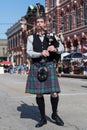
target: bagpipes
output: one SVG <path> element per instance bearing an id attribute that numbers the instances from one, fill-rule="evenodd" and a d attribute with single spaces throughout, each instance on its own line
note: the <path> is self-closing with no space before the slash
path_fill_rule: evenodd
<path id="1" fill-rule="evenodd" d="M 62 40 L 61 37 L 60 37 L 53 33 L 49 33 L 51 34 L 46 34 L 46 39 L 48 43 L 49 41 L 49 46 L 53 45 L 55 48 L 58 48 L 61 41 L 62 44 Z M 55 62 L 58 62 L 61 58 L 61 54 L 57 52 L 50 52 L 50 57 L 52 57 L 52 60 L 53 58 Z"/>

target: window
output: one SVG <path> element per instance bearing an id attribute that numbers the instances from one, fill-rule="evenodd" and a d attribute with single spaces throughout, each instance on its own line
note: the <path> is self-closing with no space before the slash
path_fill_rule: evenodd
<path id="1" fill-rule="evenodd" d="M 67 15 L 68 21 L 68 30 L 71 30 L 71 12 L 69 7 L 68 17 Z"/>
<path id="2" fill-rule="evenodd" d="M 57 4 L 57 0 L 53 0 L 53 6 L 54 8 Z"/>
<path id="3" fill-rule="evenodd" d="M 61 20 L 60 31 L 63 32 L 64 32 L 64 26 L 65 18 L 64 13 L 62 13 Z"/>
<path id="4" fill-rule="evenodd" d="M 56 32 L 57 30 L 56 29 L 56 16 L 54 16 L 53 19 L 53 32 L 57 33 Z M 56 14 L 56 13 L 55 12 L 55 14 Z"/>
<path id="5" fill-rule="evenodd" d="M 75 26 L 78 27 L 78 9 L 75 5 Z"/>
<path id="6" fill-rule="evenodd" d="M 57 4 L 57 0 L 49 0 L 49 9 L 50 9 L 56 6 Z"/>
<path id="7" fill-rule="evenodd" d="M 82 7 L 82 21 L 83 25 L 86 25 L 87 23 L 87 6 L 85 2 L 83 2 Z"/>
<path id="8" fill-rule="evenodd" d="M 5 48 L 3 48 L 3 55 L 5 55 Z"/>
<path id="9" fill-rule="evenodd" d="M 53 5 L 52 0 L 49 0 L 49 9 L 53 7 Z"/>

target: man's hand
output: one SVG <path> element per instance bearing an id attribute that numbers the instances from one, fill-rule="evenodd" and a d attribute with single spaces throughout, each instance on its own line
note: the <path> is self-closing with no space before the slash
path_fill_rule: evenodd
<path id="1" fill-rule="evenodd" d="M 58 50 L 52 45 L 50 46 L 49 46 L 47 50 L 50 52 L 56 52 Z"/>
<path id="2" fill-rule="evenodd" d="M 49 54 L 48 50 L 43 50 L 41 54 L 41 55 L 45 57 L 49 56 Z"/>

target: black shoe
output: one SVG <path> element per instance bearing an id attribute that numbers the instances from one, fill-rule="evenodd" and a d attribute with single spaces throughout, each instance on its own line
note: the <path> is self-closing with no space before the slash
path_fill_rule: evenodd
<path id="1" fill-rule="evenodd" d="M 52 116 L 51 116 L 54 121 L 55 119 L 56 124 L 62 126 L 64 126 L 64 123 L 62 119 L 56 114 L 57 115 L 52 114 Z"/>
<path id="2" fill-rule="evenodd" d="M 47 122 L 46 118 L 42 119 L 41 119 L 38 124 L 37 123 L 35 127 L 37 127 L 38 128 L 43 126 L 43 125 L 47 124 Z"/>

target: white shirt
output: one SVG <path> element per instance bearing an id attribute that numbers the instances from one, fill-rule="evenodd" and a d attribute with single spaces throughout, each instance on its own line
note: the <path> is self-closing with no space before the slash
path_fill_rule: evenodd
<path id="1" fill-rule="evenodd" d="M 39 58 L 41 55 L 41 53 L 37 52 L 36 53 L 33 49 L 33 43 L 32 45 L 33 41 L 33 35 L 29 35 L 31 36 L 28 36 L 27 43 L 27 53 L 30 58 Z M 58 49 L 57 47 L 57 52 L 55 52 L 59 54 L 63 53 L 64 49 L 64 48 L 63 44 L 62 44 L 60 39 L 58 37 L 54 37 L 56 38 L 57 41 L 58 39 L 59 45 Z M 40 36 L 39 37 L 42 43 L 44 39 L 44 35 Z M 39 46 L 39 45 L 38 44 L 38 46 Z"/>

